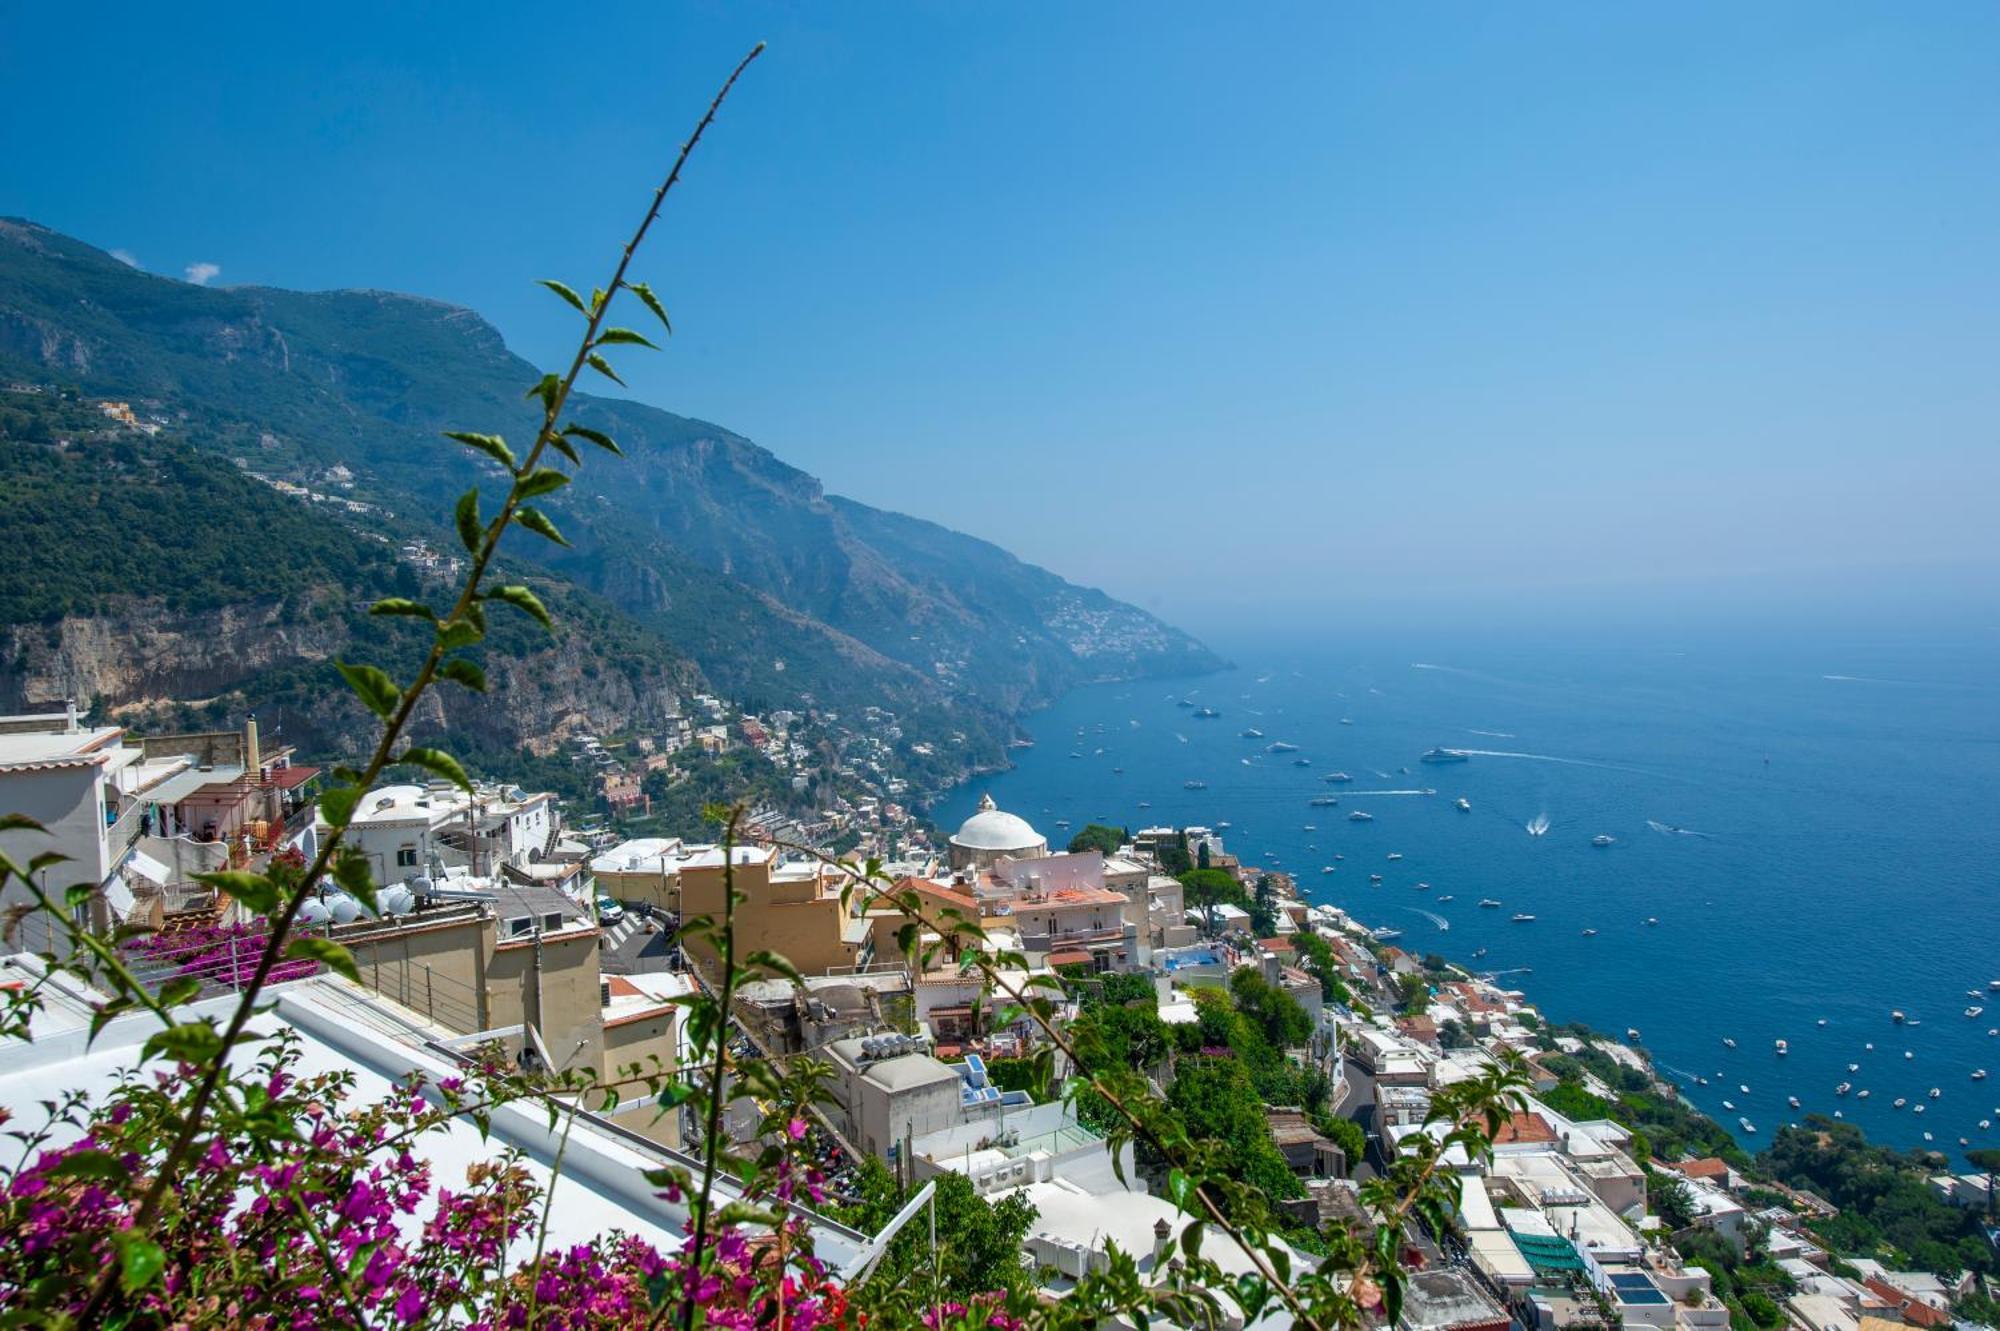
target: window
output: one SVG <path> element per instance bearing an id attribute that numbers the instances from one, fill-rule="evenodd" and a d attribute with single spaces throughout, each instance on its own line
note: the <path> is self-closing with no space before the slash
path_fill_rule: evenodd
<path id="1" fill-rule="evenodd" d="M 397 851 L 397 866 L 402 867 L 415 867 L 418 863 L 418 850 L 414 844 L 406 844 Z"/>

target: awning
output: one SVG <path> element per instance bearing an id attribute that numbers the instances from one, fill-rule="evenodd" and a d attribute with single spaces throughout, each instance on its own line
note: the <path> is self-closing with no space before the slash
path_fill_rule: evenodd
<path id="1" fill-rule="evenodd" d="M 1087 964 L 1091 962 L 1091 956 L 1087 952 L 1075 950 L 1067 950 L 1049 953 L 1046 960 L 1049 965 L 1056 966 L 1074 964 Z"/>
<path id="2" fill-rule="evenodd" d="M 127 859 L 125 869 L 129 873 L 161 887 L 168 886 L 172 879 L 172 871 L 164 864 L 141 851 L 134 850 Z"/>
<path id="3" fill-rule="evenodd" d="M 134 796 L 136 800 L 167 805 L 177 804 L 207 786 L 224 785 L 238 780 L 244 775 L 241 767 L 231 766 L 206 769 L 190 768 L 167 778 L 156 785 Z"/>
<path id="4" fill-rule="evenodd" d="M 273 770 L 270 780 L 271 784 L 282 790 L 290 790 L 302 785 L 318 776 L 323 769 L 311 766 L 288 766 Z"/>

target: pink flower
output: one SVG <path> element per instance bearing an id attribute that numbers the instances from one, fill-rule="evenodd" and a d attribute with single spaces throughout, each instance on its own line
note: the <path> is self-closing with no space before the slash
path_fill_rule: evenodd
<path id="1" fill-rule="evenodd" d="M 792 1118 L 786 1128 L 787 1135 L 794 1141 L 802 1140 L 807 1132 L 807 1124 L 802 1118 Z"/>

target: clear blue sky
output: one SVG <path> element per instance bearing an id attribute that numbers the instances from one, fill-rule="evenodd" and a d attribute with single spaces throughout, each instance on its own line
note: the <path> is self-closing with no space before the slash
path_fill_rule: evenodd
<path id="1" fill-rule="evenodd" d="M 635 366 L 634 395 L 742 431 L 846 494 L 949 523 L 1188 622 L 1400 600 L 1499 606 L 1538 601 L 1970 594 L 1995 587 L 2000 436 L 2000 9 L 1988 3 L 1570 5 L 596 4 L 174 7 L 11 3 L 0 28 L 0 211 L 27 215 L 171 274 L 214 263 L 221 283 L 404 288 L 479 308 L 530 358 L 554 357 L 570 324 L 529 279 L 547 274 L 590 285 L 716 81 L 755 39 L 771 43 L 700 156 L 645 267 L 676 313 L 670 353 Z"/>

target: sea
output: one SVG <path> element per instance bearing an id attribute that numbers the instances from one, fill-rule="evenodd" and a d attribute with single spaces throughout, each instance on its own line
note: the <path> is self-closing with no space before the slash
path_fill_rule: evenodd
<path id="1" fill-rule="evenodd" d="M 1402 932 L 1400 947 L 1443 957 L 1520 989 L 1550 1018 L 1620 1035 L 1629 1028 L 1690 1101 L 1755 1150 L 1805 1112 L 1840 1116 L 1880 1142 L 1948 1153 L 2000 1142 L 2000 919 L 2000 632 L 1760 631 L 1743 625 L 1702 634 L 1447 637 L 1419 631 L 1216 644 L 1237 666 L 1209 676 L 1083 687 L 1029 718 L 1013 769 L 968 782 L 931 811 L 950 830 L 988 793 L 1060 846 L 1083 824 L 1211 826 L 1243 861 L 1289 871 L 1306 897 Z M 1465 761 L 1432 765 L 1419 759 L 1435 746 L 1465 754 Z"/>

